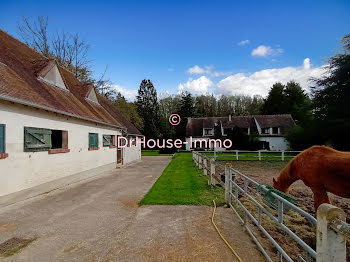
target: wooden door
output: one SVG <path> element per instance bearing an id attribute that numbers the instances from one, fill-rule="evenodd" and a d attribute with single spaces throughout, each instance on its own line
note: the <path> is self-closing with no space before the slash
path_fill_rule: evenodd
<path id="1" fill-rule="evenodd" d="M 117 164 L 123 164 L 123 153 L 122 149 L 117 149 Z"/>

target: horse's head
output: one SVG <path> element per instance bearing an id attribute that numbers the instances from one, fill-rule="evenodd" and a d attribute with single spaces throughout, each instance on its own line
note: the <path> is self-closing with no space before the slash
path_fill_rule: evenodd
<path id="1" fill-rule="evenodd" d="M 280 180 L 281 179 L 275 180 L 277 179 L 273 178 L 273 186 L 274 188 L 287 194 L 289 193 L 289 185 L 287 186 L 288 185 L 283 185 Z"/>

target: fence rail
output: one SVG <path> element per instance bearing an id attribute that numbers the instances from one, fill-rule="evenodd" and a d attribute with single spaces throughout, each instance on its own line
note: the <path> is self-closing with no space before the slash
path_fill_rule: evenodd
<path id="1" fill-rule="evenodd" d="M 285 160 L 289 160 L 293 158 L 302 151 L 271 151 L 261 150 L 257 151 L 237 150 L 227 150 L 225 151 L 195 151 L 198 153 L 214 158 L 214 160 L 221 160 L 219 159 L 230 160 L 232 156 L 232 160 L 245 160 L 249 159 L 264 160 L 271 159 L 284 161 Z"/>
<path id="2" fill-rule="evenodd" d="M 207 152 L 203 152 L 193 151 L 192 155 L 194 161 L 198 167 L 204 171 L 204 175 L 208 175 L 208 184 L 213 185 L 220 183 L 225 187 L 225 200 L 237 216 L 262 253 L 268 261 L 273 261 L 273 258 L 259 240 L 255 232 L 254 227 L 260 230 L 261 232 L 277 250 L 276 256 L 278 261 L 295 261 L 291 257 L 271 235 L 265 227 L 262 219 L 263 215 L 267 216 L 280 230 L 286 234 L 298 244 L 302 252 L 297 255 L 299 261 L 308 261 L 327 262 L 325 261 L 345 262 L 346 258 L 346 241 L 350 239 L 350 225 L 345 222 L 345 214 L 343 210 L 328 204 L 321 205 L 317 212 L 317 219 L 313 216 L 274 192 L 270 192 L 266 187 L 261 187 L 257 182 L 235 169 L 229 164 L 223 165 L 215 161 L 215 158 L 208 156 Z M 289 210 L 292 210 L 306 219 L 314 228 L 316 232 L 316 251 L 310 246 L 299 236 L 290 229 L 284 222 L 285 213 Z M 277 204 L 277 211 L 274 212 L 260 201 L 265 192 L 269 194 Z M 222 181 L 221 176 L 216 175 L 219 168 L 223 171 L 225 184 Z M 251 205 L 248 207 L 246 203 L 241 200 L 244 198 L 252 203 L 255 209 L 254 211 Z"/>

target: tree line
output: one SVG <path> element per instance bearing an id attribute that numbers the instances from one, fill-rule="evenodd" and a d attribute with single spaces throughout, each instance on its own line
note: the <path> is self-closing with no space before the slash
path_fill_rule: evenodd
<path id="1" fill-rule="evenodd" d="M 145 135 L 151 138 L 156 137 L 170 137 L 185 138 L 187 117 L 202 117 L 235 115 L 276 114 L 291 114 L 296 123 L 296 127 L 288 134 L 287 139 L 292 150 L 302 150 L 313 145 L 327 145 L 342 150 L 350 150 L 350 33 L 342 38 L 340 51 L 328 59 L 325 67 L 326 73 L 319 78 L 310 79 L 311 94 L 308 94 L 296 81 L 291 81 L 286 84 L 276 83 L 270 89 L 268 95 L 265 99 L 259 96 L 230 96 L 222 95 L 218 97 L 211 95 L 194 96 L 187 92 L 176 95 L 171 95 L 158 99 L 156 90 L 150 80 L 143 80 L 140 86 L 135 104 L 143 124 L 139 127 Z M 168 124 L 168 117 L 173 113 L 178 113 L 182 120 L 181 124 L 175 127 Z M 242 138 L 242 134 L 237 134 L 237 130 L 232 135 L 241 138 L 237 139 L 255 145 L 256 140 L 253 135 L 249 138 Z"/>

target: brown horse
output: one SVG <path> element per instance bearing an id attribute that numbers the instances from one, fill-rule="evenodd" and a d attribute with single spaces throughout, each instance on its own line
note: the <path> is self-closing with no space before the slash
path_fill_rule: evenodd
<path id="1" fill-rule="evenodd" d="M 341 197 L 350 198 L 350 153 L 337 151 L 331 148 L 324 146 L 313 146 L 299 153 L 293 160 L 292 159 L 281 172 L 276 182 L 275 178 L 273 178 L 273 187 L 288 194 L 291 184 L 300 179 L 303 181 L 306 186 L 310 187 L 314 195 L 314 204 L 315 210 L 323 203 L 330 203 L 327 192 L 330 192 Z"/>

